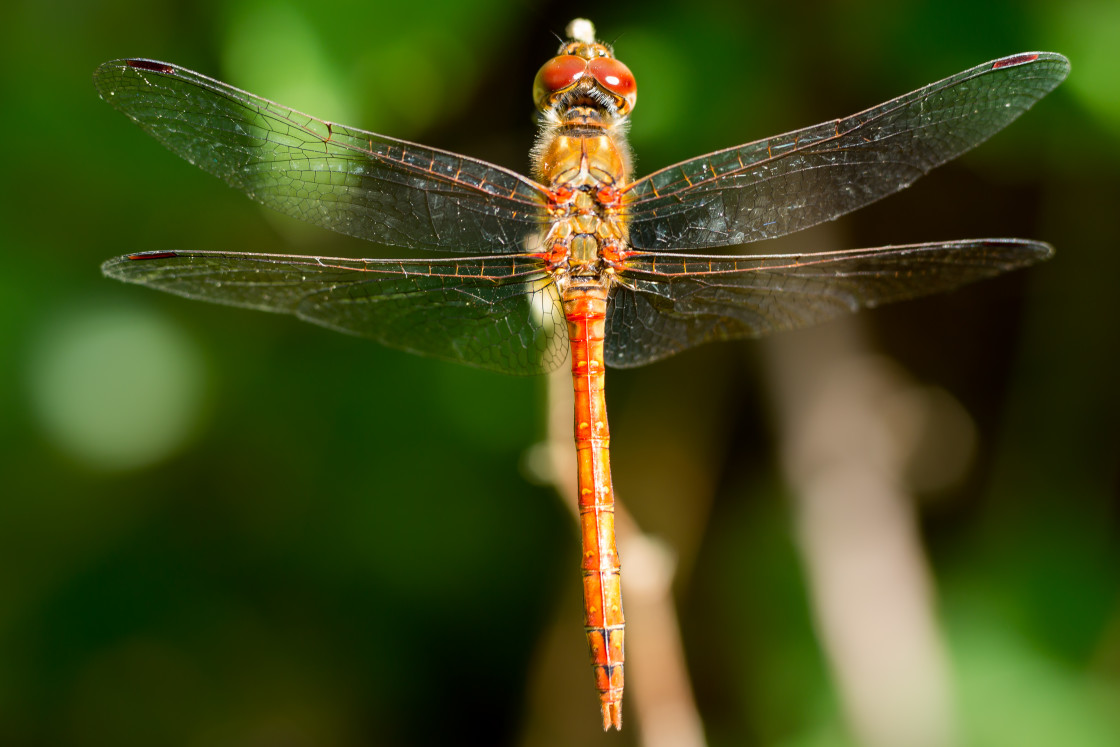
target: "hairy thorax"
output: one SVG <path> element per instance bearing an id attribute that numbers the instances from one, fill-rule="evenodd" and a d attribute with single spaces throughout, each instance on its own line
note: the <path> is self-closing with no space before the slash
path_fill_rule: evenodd
<path id="1" fill-rule="evenodd" d="M 625 136 L 625 119 L 610 117 L 591 107 L 575 106 L 561 114 L 548 112 L 534 151 L 535 177 L 548 187 L 552 195 L 551 205 L 555 221 L 545 238 L 550 264 L 560 274 L 574 278 L 593 279 L 609 285 L 613 269 L 625 249 L 626 233 L 622 191 L 630 177 L 631 157 Z"/>

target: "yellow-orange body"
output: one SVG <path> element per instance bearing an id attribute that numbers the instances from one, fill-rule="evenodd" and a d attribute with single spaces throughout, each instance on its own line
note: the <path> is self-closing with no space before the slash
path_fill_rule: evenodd
<path id="1" fill-rule="evenodd" d="M 620 565 L 615 541 L 614 498 L 609 459 L 610 440 L 604 393 L 604 348 L 608 294 L 626 250 L 626 229 L 619 192 L 629 181 L 630 157 L 625 138 L 625 115 L 633 101 L 612 107 L 588 90 L 567 91 L 567 97 L 544 101 L 542 131 L 534 152 L 536 178 L 549 189 L 554 221 L 546 233 L 543 255 L 559 289 L 567 323 L 571 351 L 575 409 L 575 439 L 578 469 L 578 506 L 582 548 L 582 567 L 585 607 L 585 627 L 596 684 L 600 694 L 604 729 L 621 728 L 621 705 L 624 682 L 624 621 L 620 582 Z M 602 45 L 573 42 L 560 52 L 589 59 L 610 55 Z"/>

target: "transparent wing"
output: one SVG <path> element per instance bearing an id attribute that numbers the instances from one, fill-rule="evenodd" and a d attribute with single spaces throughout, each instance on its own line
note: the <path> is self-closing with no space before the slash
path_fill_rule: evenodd
<path id="1" fill-rule="evenodd" d="M 281 255 L 209 252 L 151 252 L 114 258 L 101 267 L 107 276 L 168 291 L 185 297 L 274 312 L 289 313 L 316 324 L 372 339 L 399 349 L 512 374 L 547 373 L 561 364 L 567 355 L 567 331 L 555 284 L 550 280 L 537 259 L 517 255 L 434 260 L 361 260 Z"/>
<path id="2" fill-rule="evenodd" d="M 1069 60 L 1058 54 L 1039 51 L 991 61 L 855 115 L 688 160 L 644 177 L 629 188 L 630 241 L 634 248 L 667 250 L 729 246 L 784 235 L 834 218 L 904 188 L 931 169 L 962 154 L 1005 127 L 1056 86 L 1069 74 Z"/>
<path id="3" fill-rule="evenodd" d="M 525 239 L 536 234 L 548 219 L 541 186 L 516 173 L 476 159 L 319 120 L 186 69 L 162 62 L 130 59 L 102 63 L 93 78 L 100 95 L 175 153 L 247 194 L 255 200 L 288 215 L 348 235 L 397 246 L 497 254 L 523 252 Z"/>
<path id="4" fill-rule="evenodd" d="M 755 337 L 814 324 L 835 316 L 892 301 L 932 294 L 1029 265 L 1051 256 L 1053 249 L 1045 243 L 1014 239 L 982 239 L 809 254 L 763 255 L 738 258 L 639 252 L 628 258 L 618 276 L 622 284 L 614 288 L 608 312 L 606 348 L 607 364 L 621 368 L 647 364 L 704 342 Z"/>

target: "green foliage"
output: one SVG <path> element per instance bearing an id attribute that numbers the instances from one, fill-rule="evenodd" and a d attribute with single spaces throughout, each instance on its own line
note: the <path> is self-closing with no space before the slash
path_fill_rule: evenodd
<path id="1" fill-rule="evenodd" d="M 525 169 L 531 141 L 529 84 L 574 10 L 497 2 L 160 5 L 127 1 L 111 4 L 21 2 L 5 13 L 0 73 L 6 195 L 0 206 L 0 476 L 0 742 L 6 745 L 497 744 L 517 742 L 543 632 L 555 616 L 578 638 L 578 609 L 558 601 L 579 582 L 574 525 L 551 491 L 526 479 L 525 450 L 544 437 L 543 381 L 509 378 L 415 357 L 284 318 L 199 304 L 102 279 L 99 263 L 126 251 L 193 249 L 387 256 L 382 248 L 290 225 L 166 152 L 95 96 L 89 77 L 97 63 L 127 55 L 167 59 L 317 115 Z M 633 135 L 640 173 L 707 151 L 851 113 L 988 59 L 1033 48 L 1066 52 L 1074 66 L 1068 84 L 981 150 L 840 224 L 847 247 L 993 235 L 1037 237 L 1057 246 L 1057 259 L 1025 275 L 870 316 L 881 344 L 920 380 L 949 388 L 975 418 L 982 446 L 968 481 L 923 514 L 968 745 L 1102 745 L 1120 743 L 1120 620 L 1116 598 L 1120 350 L 1120 222 L 1115 3 L 947 3 L 739 4 L 704 1 L 601 5 L 594 20 L 639 79 Z M 735 346 L 609 377 L 619 493 L 640 520 L 671 537 L 674 525 L 711 526 L 695 548 L 682 550 L 681 615 L 699 703 L 713 744 L 849 744 L 816 637 L 759 382 Z M 666 410 L 671 438 L 714 444 L 707 463 L 664 463 L 707 476 L 714 502 L 640 494 L 657 486 L 658 411 Z M 596 721 L 590 674 L 569 718 Z M 681 404 L 701 390 L 722 404 L 701 417 Z"/>

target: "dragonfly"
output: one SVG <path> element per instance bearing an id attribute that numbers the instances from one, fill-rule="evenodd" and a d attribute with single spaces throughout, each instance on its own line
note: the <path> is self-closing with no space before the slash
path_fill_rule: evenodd
<path id="1" fill-rule="evenodd" d="M 103 263 L 104 275 L 196 299 L 281 313 L 412 352 L 510 374 L 542 374 L 571 360 L 585 630 L 604 729 L 621 728 L 625 638 L 605 396 L 605 368 L 642 366 L 709 341 L 753 338 L 820 322 L 845 312 L 944 291 L 1046 259 L 1054 250 L 1040 241 L 1006 238 L 962 240 L 797 254 L 699 254 L 686 252 L 746 245 L 828 221 L 904 188 L 935 167 L 973 148 L 1020 116 L 1067 77 L 1070 62 L 1059 53 L 1029 52 L 990 61 L 851 116 L 695 157 L 634 179 L 625 128 L 638 96 L 635 77 L 585 19 L 576 19 L 558 51 L 536 73 L 532 93 L 540 124 L 529 176 L 474 158 L 318 119 L 176 65 L 148 59 L 121 59 L 101 64 L 93 76 L 99 94 L 169 149 L 271 209 L 340 233 L 419 252 L 419 259 L 359 259 L 174 249 L 128 254 Z"/>

